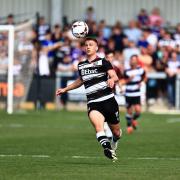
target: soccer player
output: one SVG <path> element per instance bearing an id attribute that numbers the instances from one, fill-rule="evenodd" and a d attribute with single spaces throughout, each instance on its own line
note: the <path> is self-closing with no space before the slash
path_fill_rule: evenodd
<path id="1" fill-rule="evenodd" d="M 74 82 L 63 89 L 61 88 L 56 91 L 56 95 L 60 95 L 70 90 L 75 89 L 83 85 L 84 85 L 86 93 L 87 98 L 87 102 L 88 114 L 90 121 L 95 129 L 98 142 L 100 143 L 104 150 L 104 155 L 109 158 L 113 160 L 117 160 L 116 153 L 117 145 L 118 141 L 121 136 L 122 132 L 120 128 L 119 117 L 119 110 L 118 105 L 114 97 L 114 92 L 113 94 L 112 89 L 118 81 L 118 78 L 110 62 L 103 58 L 99 58 L 96 53 L 98 49 L 98 43 L 96 39 L 90 37 L 85 39 L 85 48 L 87 59 L 83 61 L 78 64 L 79 78 Z M 104 122 L 106 121 L 111 129 L 113 136 L 112 141 L 109 140 L 105 134 L 104 129 Z"/>
<path id="2" fill-rule="evenodd" d="M 146 75 L 144 69 L 138 65 L 138 56 L 136 55 L 132 55 L 130 59 L 130 69 L 125 70 L 124 74 L 126 87 L 125 94 L 126 104 L 127 112 L 126 116 L 127 124 L 127 133 L 129 134 L 133 132 L 133 130 L 137 128 L 138 122 L 137 124 L 137 120 L 140 116 L 141 112 L 141 104 L 140 100 L 141 94 L 140 89 L 142 81 L 146 81 Z"/>

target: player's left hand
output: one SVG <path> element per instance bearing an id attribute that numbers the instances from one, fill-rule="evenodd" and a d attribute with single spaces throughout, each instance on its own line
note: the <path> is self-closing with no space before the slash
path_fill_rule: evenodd
<path id="1" fill-rule="evenodd" d="M 115 83 L 113 79 L 108 79 L 107 84 L 108 82 L 108 86 L 111 88 L 114 88 Z"/>

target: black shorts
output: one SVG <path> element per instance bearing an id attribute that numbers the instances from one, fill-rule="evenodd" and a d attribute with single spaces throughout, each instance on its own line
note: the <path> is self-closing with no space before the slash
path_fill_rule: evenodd
<path id="1" fill-rule="evenodd" d="M 127 97 L 125 97 L 126 101 L 126 107 L 128 108 L 132 106 L 133 105 L 138 105 L 136 104 L 140 105 L 141 104 L 140 100 L 140 96 L 132 97 L 125 96 Z"/>
<path id="2" fill-rule="evenodd" d="M 115 99 L 116 98 L 111 98 L 109 99 L 104 101 L 91 103 L 87 105 L 88 111 L 88 116 L 89 114 L 92 110 L 95 110 L 101 113 L 104 117 L 106 122 L 110 124 L 118 124 L 120 122 L 119 115 L 119 107 Z"/>

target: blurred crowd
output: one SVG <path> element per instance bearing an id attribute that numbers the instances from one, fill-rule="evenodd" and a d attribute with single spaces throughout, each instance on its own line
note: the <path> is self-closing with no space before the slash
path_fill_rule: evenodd
<path id="1" fill-rule="evenodd" d="M 149 78 L 147 84 L 147 98 L 149 103 L 152 103 L 156 100 L 162 99 L 167 95 L 168 97 L 169 107 L 173 107 L 175 104 L 175 79 L 177 74 L 180 73 L 180 23 L 173 28 L 168 26 L 166 20 L 161 15 L 160 9 L 156 7 L 149 13 L 144 9 L 140 10 L 136 17 L 129 21 L 128 25 L 122 24 L 120 20 L 112 26 L 107 25 L 105 20 L 96 21 L 96 10 L 92 7 L 87 7 L 85 14 L 85 20 L 89 27 L 89 36 L 96 37 L 99 43 L 98 55 L 105 58 L 107 54 L 111 54 L 113 57 L 112 64 L 123 74 L 124 69 L 129 68 L 129 60 L 132 55 L 136 54 L 139 58 L 139 64 L 144 67 L 147 73 L 154 72 L 165 72 L 168 78 L 164 79 L 157 79 Z M 69 23 L 67 19 L 61 24 L 57 24 L 52 27 L 47 23 L 44 17 L 40 17 L 38 23 L 33 28 L 31 43 L 28 44 L 21 42 L 21 47 L 20 44 L 17 51 L 26 50 L 32 51 L 32 64 L 35 68 L 35 74 L 44 77 L 55 77 L 57 71 L 63 76 L 61 86 L 66 86 L 67 80 L 78 77 L 77 68 L 77 64 L 85 58 L 83 39 L 76 39 L 71 32 L 71 23 Z M 0 33 L 0 72 L 6 72 L 8 62 L 7 55 L 7 34 Z M 14 24 L 13 15 L 9 15 L 7 19 L 7 24 Z M 66 103 L 67 97 L 64 97 L 63 103 Z"/>

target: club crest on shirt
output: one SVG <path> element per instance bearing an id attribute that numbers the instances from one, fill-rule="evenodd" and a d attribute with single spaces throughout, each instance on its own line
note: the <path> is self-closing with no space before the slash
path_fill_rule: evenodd
<path id="1" fill-rule="evenodd" d="M 95 66 L 101 66 L 102 64 L 102 60 L 100 60 L 95 62 L 92 64 Z"/>
<path id="2" fill-rule="evenodd" d="M 93 65 L 96 66 L 98 65 L 98 61 L 96 62 L 94 62 Z"/>

